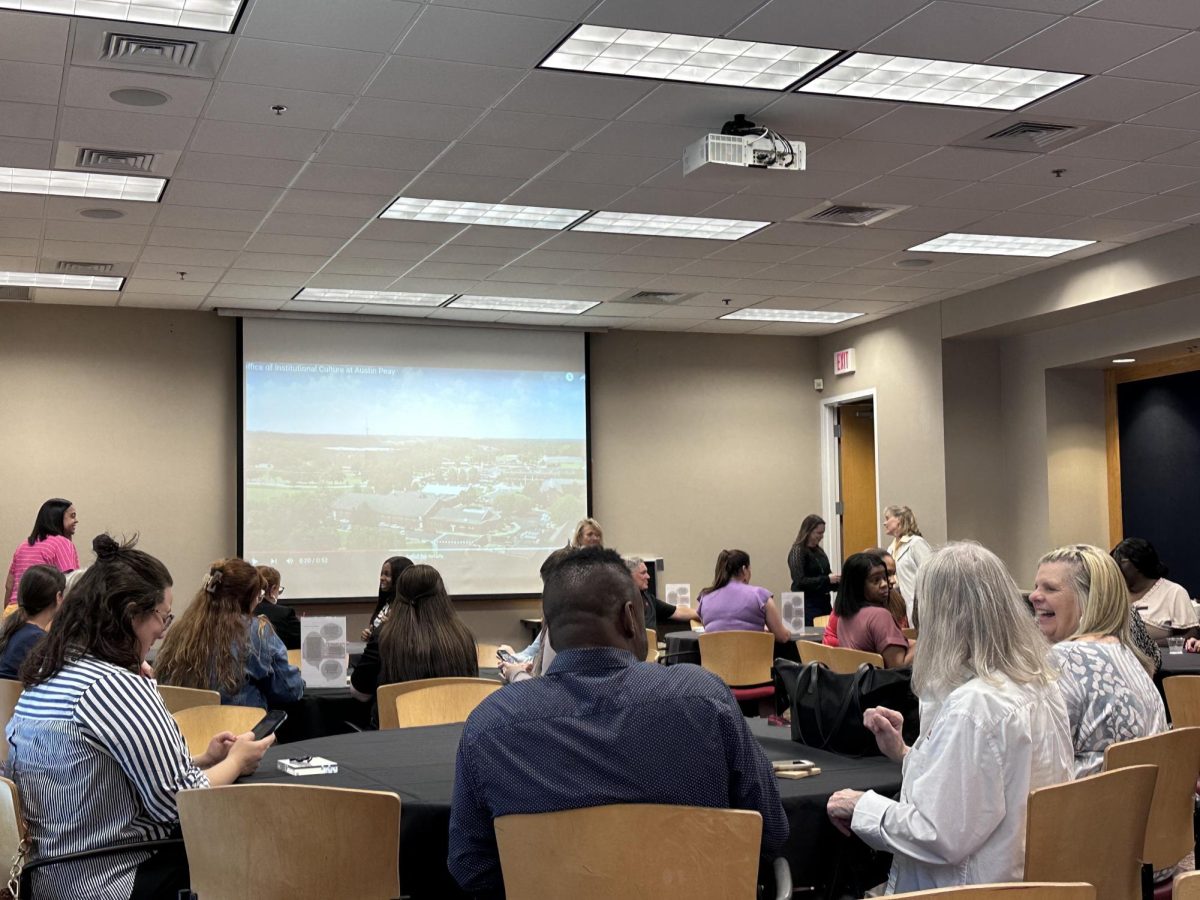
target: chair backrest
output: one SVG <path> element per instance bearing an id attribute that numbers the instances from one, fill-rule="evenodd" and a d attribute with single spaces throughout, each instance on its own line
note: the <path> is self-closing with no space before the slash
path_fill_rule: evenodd
<path id="1" fill-rule="evenodd" d="M 765 632 L 739 631 L 703 632 L 698 639 L 702 666 L 720 677 L 731 687 L 754 686 L 771 683 L 775 641 L 773 635 Z"/>
<path id="2" fill-rule="evenodd" d="M 1200 871 L 1190 871 L 1176 877 L 1173 885 L 1172 900 L 1200 900 Z"/>
<path id="3" fill-rule="evenodd" d="M 265 715 L 265 711 L 260 708 L 228 705 L 196 706 L 174 712 L 172 715 L 178 725 L 192 755 L 202 754 L 213 736 L 224 731 L 241 734 L 251 730 Z"/>
<path id="4" fill-rule="evenodd" d="M 918 629 L 914 627 L 901 628 L 903 636 L 911 642 L 915 641 L 918 636 Z"/>
<path id="5" fill-rule="evenodd" d="M 658 639 L 656 629 L 646 629 L 647 637 L 647 647 L 646 662 L 656 662 L 659 656 L 658 645 Z"/>
<path id="6" fill-rule="evenodd" d="M 802 641 L 796 641 L 796 645 L 801 663 L 806 665 L 814 662 L 818 662 L 827 665 L 829 661 L 828 649 L 825 645 L 811 641 Z"/>
<path id="7" fill-rule="evenodd" d="M 814 617 L 812 624 L 813 627 L 823 627 L 827 626 L 830 620 L 830 616 L 828 615 L 822 616 Z"/>
<path id="8" fill-rule="evenodd" d="M 1164 679 L 1162 683 L 1172 724 L 1176 727 L 1191 727 L 1200 726 L 1200 675 L 1175 675 Z"/>
<path id="9" fill-rule="evenodd" d="M 853 674 L 864 664 L 881 668 L 885 665 L 882 656 L 878 654 L 841 647 L 824 647 L 827 655 L 826 663 L 833 672 L 841 674 Z"/>
<path id="10" fill-rule="evenodd" d="M 298 668 L 301 666 L 302 658 L 302 651 L 299 649 L 287 650 L 287 657 L 289 665 Z"/>
<path id="11" fill-rule="evenodd" d="M 216 705 L 220 705 L 220 694 L 216 691 L 170 686 L 157 684 L 157 689 L 168 711 L 172 713 L 194 707 Z"/>
<path id="12" fill-rule="evenodd" d="M 1086 880 L 1097 888 L 1097 900 L 1141 900 L 1141 855 L 1157 771 L 1155 766 L 1134 766 L 1032 791 L 1028 800 L 1024 878 L 1028 881 L 1053 882 L 1074 882 Z"/>
<path id="13" fill-rule="evenodd" d="M 477 643 L 476 647 L 477 663 L 480 668 L 497 668 L 499 660 L 498 653 L 499 645 L 492 643 Z"/>
<path id="14" fill-rule="evenodd" d="M 1200 728 L 1180 728 L 1149 737 L 1110 744 L 1104 753 L 1104 771 L 1140 765 L 1156 765 L 1158 772 L 1144 842 L 1142 861 L 1150 864 L 1157 870 L 1176 864 L 1193 849 L 1195 842 L 1193 827 L 1195 784 L 1200 772 Z"/>
<path id="15" fill-rule="evenodd" d="M 911 900 L 918 898 L 930 898 L 934 900 L 1096 900 L 1096 888 L 1089 883 L 1062 883 L 1018 882 L 1007 883 L 972 885 L 925 890 L 892 895 L 896 898 Z"/>
<path id="16" fill-rule="evenodd" d="M 504 686 L 496 680 L 462 677 L 450 677 L 419 680 L 379 686 L 377 694 L 380 730 L 448 724 L 464 722 L 472 710 L 490 694 Z"/>
<path id="17" fill-rule="evenodd" d="M 192 892 L 201 900 L 248 896 L 260 900 L 318 900 L 350 894 L 364 900 L 391 900 L 400 896 L 399 859 L 400 798 L 395 793 L 288 784 L 248 784 L 179 792 L 178 807 L 190 870 Z"/>
<path id="18" fill-rule="evenodd" d="M 622 804 L 531 815 L 502 816 L 494 821 L 506 896 L 523 900 L 611 900 L 616 897 L 652 897 L 658 900 L 753 900 L 756 896 L 762 822 L 760 814 L 750 811 L 647 804 Z M 660 849 L 654 866 L 630 865 L 629 848 L 652 846 Z"/>
<path id="19" fill-rule="evenodd" d="M 0 877 L 6 880 L 10 864 L 16 855 L 22 841 L 26 834 L 26 826 L 19 794 L 15 783 L 4 777 L 0 777 Z"/>
<path id="20" fill-rule="evenodd" d="M 0 763 L 7 761 L 9 748 L 7 739 L 3 737 L 3 732 L 12 716 L 23 689 L 23 682 L 7 679 L 0 679 Z"/>

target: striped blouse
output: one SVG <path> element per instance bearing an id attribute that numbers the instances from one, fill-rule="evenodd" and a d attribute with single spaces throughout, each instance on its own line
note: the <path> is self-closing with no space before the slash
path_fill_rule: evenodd
<path id="1" fill-rule="evenodd" d="M 19 585 L 22 576 L 33 565 L 50 565 L 65 573 L 72 571 L 80 567 L 77 550 L 69 538 L 59 535 L 51 535 L 33 544 L 23 541 L 15 550 L 10 568 L 12 579 L 12 589 L 10 595 L 6 600 L 7 604 L 16 604 Z"/>
<path id="2" fill-rule="evenodd" d="M 166 838 L 178 821 L 176 795 L 179 790 L 209 786 L 205 774 L 192 764 L 187 745 L 150 679 L 87 656 L 69 665 L 46 683 L 29 688 L 22 694 L 6 732 L 10 747 L 8 773 L 17 784 L 29 825 L 34 860 L 103 846 Z M 149 858 L 149 852 L 128 852 L 43 867 L 34 871 L 33 895 L 50 900 L 85 897 L 101 900 L 127 900 L 132 890 L 137 866 Z"/>

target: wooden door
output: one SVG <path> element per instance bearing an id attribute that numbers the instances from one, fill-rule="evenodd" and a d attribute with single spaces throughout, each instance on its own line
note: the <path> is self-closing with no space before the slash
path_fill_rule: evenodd
<path id="1" fill-rule="evenodd" d="M 878 540 L 880 511 L 876 507 L 876 472 L 873 401 L 866 401 L 838 407 L 840 492 L 842 506 L 841 527 L 843 557 L 876 545 Z"/>

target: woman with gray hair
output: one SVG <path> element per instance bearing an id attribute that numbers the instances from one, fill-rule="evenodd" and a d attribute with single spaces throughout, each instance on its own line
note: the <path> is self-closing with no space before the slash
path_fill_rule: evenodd
<path id="1" fill-rule="evenodd" d="M 951 543 L 932 556 L 918 574 L 920 651 L 914 659 L 912 685 L 921 702 L 921 734 L 910 749 L 901 738 L 902 715 L 881 707 L 868 709 L 863 718 L 885 756 L 905 763 L 899 801 L 871 792 L 839 790 L 827 802 L 831 822 L 846 834 L 855 833 L 871 846 L 894 854 L 886 893 L 1022 880 L 1027 796 L 1032 790 L 1071 779 L 1072 752 L 1067 712 L 1045 644 L 1029 615 L 1016 585 L 999 558 L 978 543 Z"/>
<path id="2" fill-rule="evenodd" d="M 922 535 L 912 511 L 908 506 L 892 505 L 883 509 L 883 524 L 885 532 L 892 540 L 887 550 L 896 562 L 898 580 L 902 595 L 905 599 L 907 617 L 911 622 L 914 618 L 914 600 L 917 595 L 917 575 L 921 567 L 933 554 L 931 546 Z"/>
<path id="3" fill-rule="evenodd" d="M 1062 670 L 1060 684 L 1068 709 L 1075 755 L 1075 777 L 1098 773 L 1103 765 L 1104 750 L 1112 743 L 1156 734 L 1168 730 L 1163 701 L 1151 677 L 1153 662 L 1136 646 L 1131 631 L 1131 616 L 1125 580 L 1118 565 L 1107 552 L 1090 545 L 1070 545 L 1045 554 L 1039 562 L 1030 601 L 1043 634 L 1053 645 L 1051 654 Z"/>

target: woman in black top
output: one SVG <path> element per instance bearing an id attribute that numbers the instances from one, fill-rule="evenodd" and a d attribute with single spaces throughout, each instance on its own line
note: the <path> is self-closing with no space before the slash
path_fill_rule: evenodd
<path id="1" fill-rule="evenodd" d="M 377 602 L 367 626 L 361 633 L 361 638 L 364 642 L 369 640 L 372 633 L 378 630 L 386 620 L 394 594 L 394 585 L 401 572 L 413 564 L 407 557 L 395 556 L 387 559 L 382 565 L 379 580 L 379 588 Z"/>
<path id="2" fill-rule="evenodd" d="M 805 625 L 811 626 L 815 617 L 829 615 L 832 610 L 831 591 L 840 581 L 840 575 L 832 575 L 829 560 L 820 545 L 825 533 L 826 523 L 821 517 L 811 513 L 803 521 L 798 534 L 789 552 L 788 563 L 792 581 L 791 590 L 805 593 Z"/>

